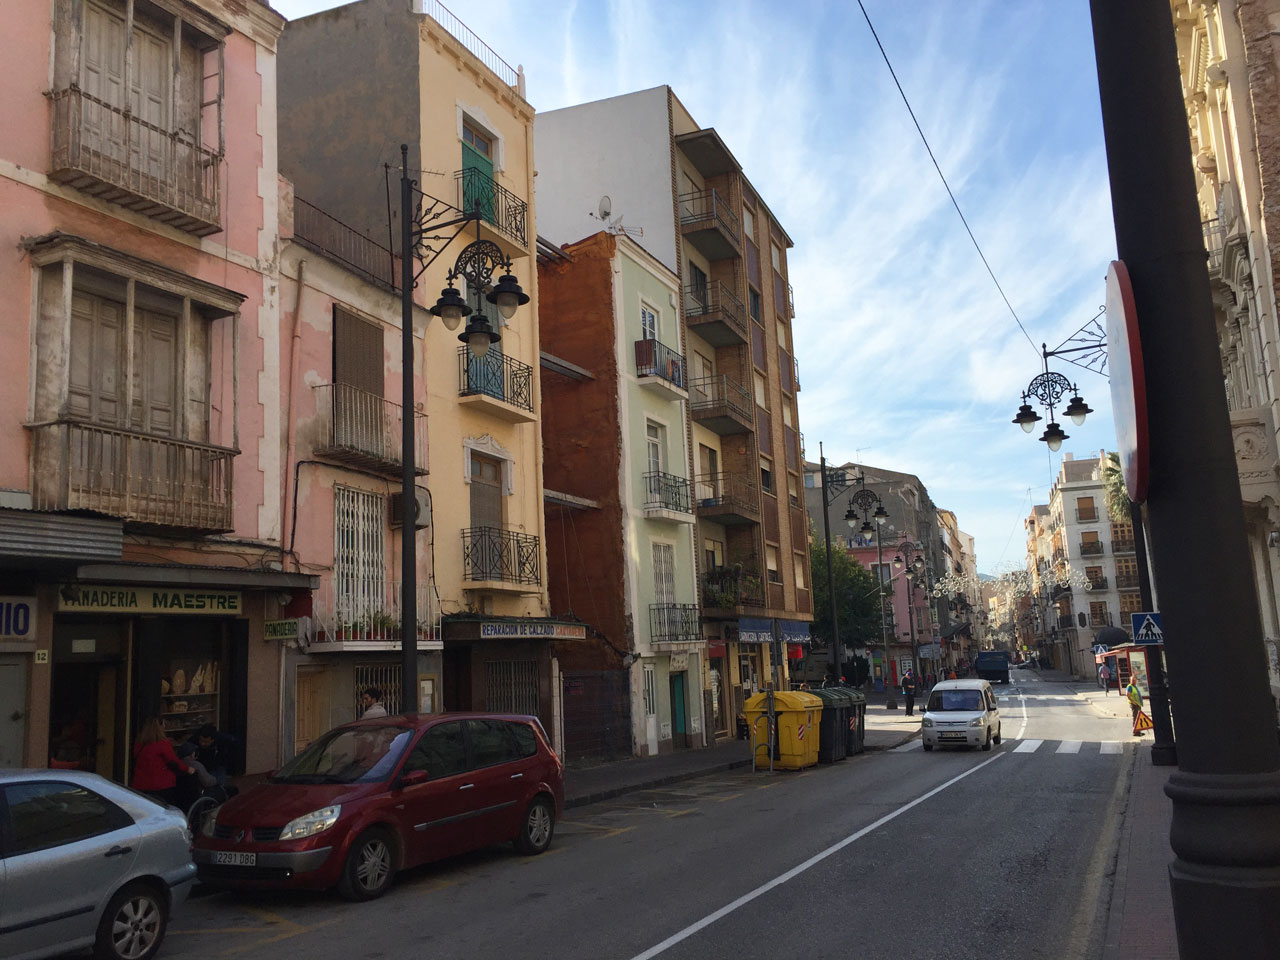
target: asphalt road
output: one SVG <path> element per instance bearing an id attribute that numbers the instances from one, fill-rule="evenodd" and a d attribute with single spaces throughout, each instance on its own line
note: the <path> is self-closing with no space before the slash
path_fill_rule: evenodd
<path id="1" fill-rule="evenodd" d="M 554 846 L 542 857 L 522 858 L 503 846 L 409 871 L 381 901 L 353 905 L 325 895 L 215 895 L 194 899 L 175 919 L 162 958 L 244 957 L 264 960 L 429 957 L 435 960 L 535 960 L 539 958 L 703 960 L 765 958 L 1052 958 L 1062 960 L 1099 956 L 1118 824 L 1134 754 L 1127 722 L 1103 718 L 1064 684 L 1042 682 L 1032 671 L 1016 671 L 1013 684 L 998 689 L 1005 742 L 990 752 L 924 751 L 916 740 L 898 749 L 796 773 L 758 774 L 739 770 L 573 810 L 558 827 Z"/>

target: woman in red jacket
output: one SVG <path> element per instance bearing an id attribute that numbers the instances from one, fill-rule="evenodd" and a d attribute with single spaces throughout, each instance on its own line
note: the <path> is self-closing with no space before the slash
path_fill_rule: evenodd
<path id="1" fill-rule="evenodd" d="M 133 748 L 134 770 L 131 788 L 149 795 L 163 803 L 176 805 L 177 793 L 177 775 L 182 774 L 193 774 L 194 770 L 179 760 L 170 741 L 166 737 L 158 717 L 153 717 L 143 724 Z"/>

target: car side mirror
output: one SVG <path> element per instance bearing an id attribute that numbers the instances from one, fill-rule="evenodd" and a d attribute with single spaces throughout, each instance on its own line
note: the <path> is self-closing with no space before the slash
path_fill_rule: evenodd
<path id="1" fill-rule="evenodd" d="M 429 773 L 425 770 L 414 770 L 403 774 L 400 780 L 401 788 L 414 786 L 426 782 L 429 778 Z"/>

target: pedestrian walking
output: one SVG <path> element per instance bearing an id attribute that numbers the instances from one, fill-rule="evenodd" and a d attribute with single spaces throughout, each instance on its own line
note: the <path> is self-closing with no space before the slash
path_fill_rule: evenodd
<path id="1" fill-rule="evenodd" d="M 1135 727 L 1134 736 L 1139 737 L 1143 736 L 1145 731 L 1137 730 L 1137 724 L 1138 716 L 1142 709 L 1143 703 L 1143 698 L 1141 692 L 1132 678 L 1125 689 L 1125 693 L 1131 708 L 1131 712 Z"/>
<path id="2" fill-rule="evenodd" d="M 1109 687 L 1111 676 L 1111 671 L 1108 665 L 1104 662 L 1099 669 L 1099 675 L 1100 683 L 1109 696 Z"/>
<path id="3" fill-rule="evenodd" d="M 363 719 L 386 717 L 387 712 L 382 702 L 382 691 L 376 687 L 368 687 L 362 696 L 363 711 L 361 715 Z"/>
<path id="4" fill-rule="evenodd" d="M 902 681 L 901 690 L 905 703 L 905 712 L 908 716 L 913 715 L 914 702 L 917 691 L 917 686 L 915 676 L 909 669 L 904 675 Z"/>

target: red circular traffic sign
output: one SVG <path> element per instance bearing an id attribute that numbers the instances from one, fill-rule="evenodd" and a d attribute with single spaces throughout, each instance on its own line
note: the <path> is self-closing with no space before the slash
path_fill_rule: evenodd
<path id="1" fill-rule="evenodd" d="M 1117 260 L 1110 263 L 1106 284 L 1107 350 L 1112 406 L 1118 450 L 1129 498 L 1136 503 L 1145 502 L 1149 490 L 1150 468 L 1146 384 L 1142 350 L 1132 286 L 1125 263 Z"/>

